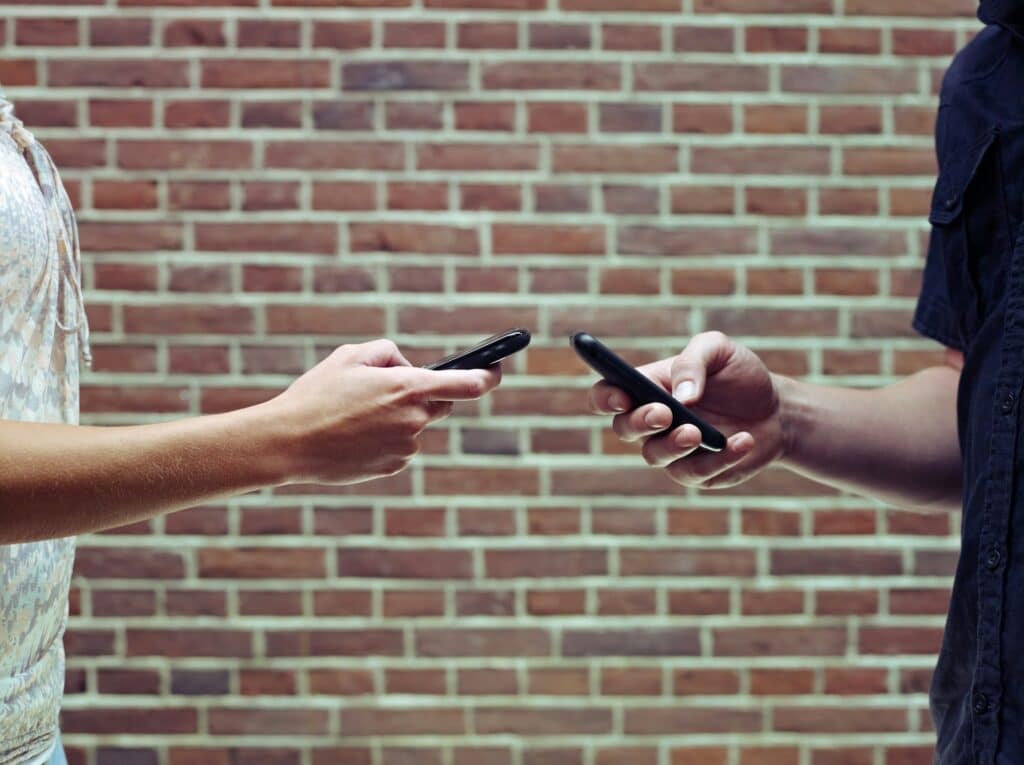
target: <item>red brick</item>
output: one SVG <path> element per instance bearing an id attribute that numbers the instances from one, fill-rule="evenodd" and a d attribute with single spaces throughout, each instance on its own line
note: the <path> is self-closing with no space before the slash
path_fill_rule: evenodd
<path id="1" fill-rule="evenodd" d="M 868 733 L 905 732 L 907 728 L 907 715 L 904 709 L 883 707 L 858 708 L 845 704 L 840 707 L 828 707 L 820 705 L 812 707 L 779 707 L 775 709 L 774 730 L 781 732 L 804 733 L 812 731 L 816 734 L 833 733 Z"/>
<path id="2" fill-rule="evenodd" d="M 137 735 L 195 734 L 199 732 L 197 713 L 196 709 L 147 707 L 142 705 L 134 705 L 129 708 L 105 707 L 98 709 L 66 709 L 61 714 L 62 730 L 67 733 L 114 734 L 131 733 Z"/>
<path id="3" fill-rule="evenodd" d="M 760 66 L 731 64 L 651 63 L 642 63 L 635 66 L 635 86 L 638 91 L 721 92 L 766 92 L 769 85 L 768 69 Z"/>
<path id="4" fill-rule="evenodd" d="M 735 30 L 731 25 L 723 26 L 704 26 L 686 25 L 673 28 L 673 49 L 678 52 L 712 52 L 723 53 L 732 52 L 735 48 Z"/>
<path id="5" fill-rule="evenodd" d="M 250 632 L 242 630 L 208 629 L 170 629 L 130 628 L 125 631 L 126 656 L 206 657 L 239 658 L 250 658 L 253 654 L 253 636 Z"/>
<path id="6" fill-rule="evenodd" d="M 203 88 L 253 88 L 257 89 L 268 88 L 280 89 L 291 88 L 322 88 L 330 85 L 330 70 L 329 63 L 324 61 L 288 61 L 276 60 L 272 62 L 255 59 L 234 59 L 230 60 L 204 60 L 201 65 L 201 83 Z"/>
<path id="7" fill-rule="evenodd" d="M 469 81 L 469 64 L 453 62 L 408 61 L 410 62 L 361 62 L 344 64 L 342 68 L 342 82 L 344 89 L 352 91 L 402 91 L 415 90 L 438 91 L 463 90 L 467 88 Z"/>
<path id="8" fill-rule="evenodd" d="M 401 170 L 405 164 L 401 145 L 384 142 L 343 142 L 339 141 L 287 142 L 268 142 L 266 149 L 266 163 L 268 167 L 299 169 L 332 169 Z"/>
<path id="9" fill-rule="evenodd" d="M 908 69 L 896 68 L 853 66 L 833 67 L 817 66 L 789 66 L 782 69 L 782 88 L 783 92 L 806 93 L 892 95 L 913 93 L 917 92 L 918 86 L 917 73 Z"/>
<path id="10" fill-rule="evenodd" d="M 477 710 L 475 715 L 477 732 L 483 734 L 506 734 L 522 736 L 565 735 L 590 735 L 609 734 L 612 730 L 612 713 L 608 708 L 594 707 L 584 709 L 558 708 L 486 707 Z"/>
<path id="11" fill-rule="evenodd" d="M 478 22 L 467 21 L 458 24 L 457 33 L 458 47 L 469 49 L 515 49 L 518 45 L 518 28 L 516 24 L 504 22 Z"/>
<path id="12" fill-rule="evenodd" d="M 842 28 L 830 29 L 824 28 L 819 30 L 819 49 L 822 53 L 835 54 L 855 54 L 876 55 L 881 53 L 882 47 L 882 34 L 880 29 L 864 28 Z"/>
<path id="13" fill-rule="evenodd" d="M 417 148 L 417 168 L 421 170 L 476 171 L 501 170 L 516 171 L 535 170 L 539 165 L 539 150 L 535 144 L 502 144 L 500 148 L 496 145 L 465 143 L 457 144 L 427 144 Z"/>
<path id="14" fill-rule="evenodd" d="M 353 223 L 350 227 L 350 245 L 353 252 L 415 252 L 429 254 L 442 254 L 475 255 L 479 253 L 479 239 L 475 229 L 450 227 L 437 225 L 410 223 Z"/>
<path id="15" fill-rule="evenodd" d="M 298 22 L 242 19 L 238 23 L 237 36 L 239 47 L 292 48 L 299 47 L 301 30 Z"/>
<path id="16" fill-rule="evenodd" d="M 92 58 L 87 61 L 77 60 L 54 60 L 49 62 L 49 85 L 57 87 L 114 87 L 183 88 L 189 86 L 188 62 L 180 60 L 98 59 Z M 10 85 L 29 84 L 12 80 L 18 79 L 9 76 L 7 71 L 0 70 L 4 82 Z"/>
<path id="17" fill-rule="evenodd" d="M 732 215 L 735 211 L 735 194 L 734 189 L 728 186 L 673 186 L 671 190 L 671 209 L 674 214 L 685 215 Z"/>
<path id="18" fill-rule="evenodd" d="M 692 735 L 706 733 L 716 733 L 734 735 L 760 731 L 762 726 L 761 710 L 707 706 L 703 705 L 695 708 L 661 707 L 633 707 L 625 711 L 625 730 L 628 735 L 646 736 L 650 735 L 667 736 Z"/>
<path id="19" fill-rule="evenodd" d="M 756 696 L 808 695 L 814 692 L 815 678 L 815 671 L 807 669 L 751 669 L 750 674 L 750 685 L 751 693 Z"/>
<path id="20" fill-rule="evenodd" d="M 653 24 L 623 24 L 607 23 L 602 26 L 602 46 L 605 50 L 657 52 L 661 51 L 663 46 L 660 27 Z"/>
<path id="21" fill-rule="evenodd" d="M 79 24 L 77 19 L 43 18 L 18 18 L 15 33 L 15 44 L 19 46 L 74 46 L 78 44 Z"/>
<path id="22" fill-rule="evenodd" d="M 312 548 L 267 548 L 233 549 L 205 548 L 198 551 L 198 573 L 201 578 L 245 578 L 268 579 L 321 578 L 325 575 L 325 551 Z"/>
<path id="23" fill-rule="evenodd" d="M 455 104 L 455 125 L 457 130 L 480 131 L 514 131 L 516 124 L 516 107 L 514 103 L 502 102 L 463 102 Z"/>
<path id="24" fill-rule="evenodd" d="M 352 21 L 334 22 L 317 20 L 313 25 L 313 47 L 323 47 L 344 50 L 351 50 L 370 47 L 372 43 L 372 22 L 368 20 L 364 21 Z M 400 4 L 407 4 L 407 0 L 403 0 Z"/>
<path id="25" fill-rule="evenodd" d="M 197 249 L 224 252 L 292 252 L 330 255 L 336 252 L 338 241 L 337 226 L 327 223 L 250 223 L 200 223 L 195 225 L 195 240 Z"/>
<path id="26" fill-rule="evenodd" d="M 673 109 L 673 128 L 675 132 L 681 133 L 704 134 L 720 134 L 730 132 L 733 128 L 732 109 L 728 105 L 708 104 L 676 104 Z"/>
<path id="27" fill-rule="evenodd" d="M 331 210 L 364 211 L 372 210 L 376 208 L 375 190 L 373 185 L 367 183 L 353 182 L 317 182 L 313 184 L 312 205 L 314 210 Z"/>
<path id="28" fill-rule="evenodd" d="M 589 49 L 592 44 L 589 25 L 583 24 L 553 23 L 531 23 L 528 28 L 528 39 L 530 48 L 545 50 L 560 50 Z"/>
<path id="29" fill-rule="evenodd" d="M 671 228 L 658 228 L 647 226 L 633 226 L 619 229 L 618 251 L 624 255 L 695 256 L 700 255 L 751 254 L 756 250 L 755 230 L 741 227 L 719 228 L 695 226 L 682 226 Z"/>
<path id="30" fill-rule="evenodd" d="M 163 45 L 167 47 L 201 46 L 206 47 L 224 47 L 226 43 L 223 21 L 217 20 L 186 19 L 188 20 L 171 20 L 164 26 Z"/>
<path id="31" fill-rule="evenodd" d="M 597 226 L 552 226 L 529 224 L 495 224 L 492 231 L 493 251 L 499 255 L 522 254 L 555 254 L 572 255 L 603 254 L 606 249 L 604 228 Z"/>
<path id="32" fill-rule="evenodd" d="M 745 28 L 745 47 L 748 52 L 757 53 L 806 52 L 808 45 L 808 29 L 800 27 L 786 27 L 776 26 L 770 27 L 754 26 Z M 822 35 L 828 30 L 821 30 Z"/>
<path id="33" fill-rule="evenodd" d="M 586 132 L 588 123 L 587 107 L 583 104 L 577 103 L 542 102 L 544 103 L 531 103 L 527 105 L 528 128 L 530 132 L 543 133 L 579 133 Z"/>
<path id="34" fill-rule="evenodd" d="M 433 628 L 417 630 L 415 640 L 416 655 L 423 658 L 442 657 L 541 657 L 549 655 L 551 648 L 550 636 L 546 630 L 521 628 L 513 629 L 447 629 Z"/>
<path id="35" fill-rule="evenodd" d="M 510 62 L 486 65 L 482 70 L 483 86 L 489 90 L 616 90 L 620 87 L 622 75 L 619 64 L 597 63 L 549 62 L 530 61 L 526 62 Z"/>
<path id="36" fill-rule="evenodd" d="M 151 19 L 141 18 L 110 18 L 93 18 L 89 20 L 89 44 L 94 47 L 107 46 L 147 46 L 151 44 L 152 32 L 153 25 Z"/>
<path id="37" fill-rule="evenodd" d="M 745 132 L 755 134 L 784 134 L 791 133 L 802 134 L 807 132 L 808 126 L 808 110 L 806 106 L 800 105 L 791 105 L 774 104 L 770 105 L 751 105 L 744 108 L 744 126 Z"/>
<path id="38" fill-rule="evenodd" d="M 328 732 L 329 720 L 327 711 L 318 709 L 261 709 L 251 706 L 243 708 L 210 708 L 208 722 L 210 733 L 216 735 L 253 735 L 257 736 L 270 735 L 323 735 Z"/>
<path id="39" fill-rule="evenodd" d="M 843 656 L 847 646 L 847 632 L 845 628 L 822 627 L 792 628 L 765 627 L 761 628 L 722 628 L 713 630 L 714 655 L 723 657 L 732 656 Z"/>

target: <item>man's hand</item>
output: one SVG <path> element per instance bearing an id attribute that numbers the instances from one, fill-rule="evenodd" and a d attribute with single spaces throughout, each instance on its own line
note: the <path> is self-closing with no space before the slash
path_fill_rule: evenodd
<path id="1" fill-rule="evenodd" d="M 780 399 L 776 382 L 762 361 L 750 350 L 717 331 L 696 335 L 680 355 L 645 366 L 639 370 L 728 437 L 726 449 L 720 453 L 694 453 L 700 444 L 700 433 L 696 425 L 684 425 L 668 433 L 663 432 L 673 419 L 669 408 L 661 404 L 650 404 L 628 411 L 633 405 L 627 394 L 603 381 L 592 387 L 590 395 L 591 408 L 599 414 L 615 414 L 612 427 L 623 441 L 643 443 L 643 457 L 649 465 L 662 468 L 678 483 L 707 489 L 726 488 L 747 481 L 785 453 L 785 441 L 780 412 Z"/>
<path id="2" fill-rule="evenodd" d="M 266 405 L 287 431 L 283 451 L 287 461 L 284 468 L 285 482 L 354 483 L 400 472 L 419 450 L 418 437 L 427 426 L 450 415 L 454 401 L 478 399 L 498 385 L 502 375 L 498 365 L 486 370 L 433 371 L 412 367 L 390 340 L 380 340 L 364 344 L 342 347 L 293 383 L 286 391 Z"/>

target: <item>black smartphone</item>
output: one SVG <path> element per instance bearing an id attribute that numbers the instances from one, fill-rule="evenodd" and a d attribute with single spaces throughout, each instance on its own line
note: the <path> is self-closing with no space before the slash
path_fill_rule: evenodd
<path id="1" fill-rule="evenodd" d="M 469 349 L 455 353 L 425 367 L 432 370 L 471 369 L 483 369 L 527 347 L 531 340 L 531 333 L 527 329 L 517 328 L 490 337 Z"/>
<path id="2" fill-rule="evenodd" d="M 571 343 L 578 356 L 607 381 L 627 393 L 636 407 L 650 403 L 661 403 L 669 407 L 673 415 L 672 423 L 666 430 L 672 430 L 686 424 L 694 424 L 701 432 L 701 448 L 710 452 L 722 452 L 726 446 L 726 438 L 721 432 L 705 422 L 657 384 L 630 365 L 590 334 L 581 332 L 571 336 Z"/>

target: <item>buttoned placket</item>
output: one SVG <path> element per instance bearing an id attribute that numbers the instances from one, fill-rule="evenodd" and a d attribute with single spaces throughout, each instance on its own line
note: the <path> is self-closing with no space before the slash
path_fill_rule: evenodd
<path id="1" fill-rule="evenodd" d="M 1013 501 L 1015 458 L 1020 408 L 1019 401 L 1024 363 L 1024 282 L 1024 224 L 1018 232 L 1011 260 L 999 376 L 994 399 L 988 464 L 989 470 L 980 529 L 978 556 L 978 656 L 974 673 L 971 706 L 974 724 L 974 750 L 976 765 L 994 765 L 999 745 L 999 713 L 1003 688 L 1001 644 L 1004 617 L 1008 534 Z"/>

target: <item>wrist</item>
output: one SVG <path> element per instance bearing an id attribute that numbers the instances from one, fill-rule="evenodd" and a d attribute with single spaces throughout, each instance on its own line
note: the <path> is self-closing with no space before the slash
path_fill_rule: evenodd
<path id="1" fill-rule="evenodd" d="M 800 416 L 799 395 L 800 383 L 794 379 L 780 375 L 772 374 L 773 381 L 778 397 L 778 418 L 780 437 L 780 452 L 776 461 L 780 466 L 791 467 L 796 457 L 797 432 L 799 428 Z"/>
<path id="2" fill-rule="evenodd" d="M 234 412 L 240 420 L 244 442 L 248 444 L 247 451 L 256 476 L 262 486 L 279 486 L 299 480 L 297 437 L 290 425 L 291 419 L 281 411 L 281 405 L 277 398 Z"/>

